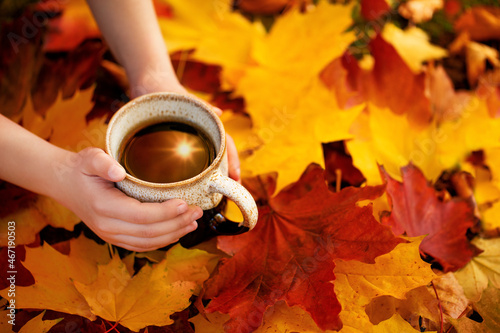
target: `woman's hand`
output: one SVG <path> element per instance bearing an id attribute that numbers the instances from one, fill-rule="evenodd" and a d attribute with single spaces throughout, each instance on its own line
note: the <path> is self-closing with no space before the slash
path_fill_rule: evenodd
<path id="1" fill-rule="evenodd" d="M 203 212 L 199 207 L 189 206 L 182 200 L 174 199 L 161 203 L 142 203 L 126 195 L 114 186 L 114 182 L 122 181 L 125 176 L 125 171 L 122 166 L 102 150 L 97 148 L 88 148 L 71 157 L 72 163 L 58 183 L 57 199 L 85 222 L 99 237 L 105 241 L 132 251 L 148 251 L 157 249 L 178 241 L 178 239 L 197 228 L 196 220 L 202 216 Z"/>

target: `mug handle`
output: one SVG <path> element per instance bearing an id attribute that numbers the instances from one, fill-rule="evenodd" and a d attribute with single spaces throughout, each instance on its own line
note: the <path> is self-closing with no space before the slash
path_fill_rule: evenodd
<path id="1" fill-rule="evenodd" d="M 240 210 L 244 219 L 242 223 L 233 222 L 226 218 L 221 214 L 219 213 L 212 217 L 209 223 L 210 228 L 218 235 L 231 235 L 240 234 L 252 229 L 256 225 L 258 217 L 258 212 L 256 204 L 252 196 L 241 184 L 226 176 L 222 175 L 221 171 L 216 171 L 212 176 L 210 180 L 209 193 L 219 193 L 225 196 L 234 202 Z"/>

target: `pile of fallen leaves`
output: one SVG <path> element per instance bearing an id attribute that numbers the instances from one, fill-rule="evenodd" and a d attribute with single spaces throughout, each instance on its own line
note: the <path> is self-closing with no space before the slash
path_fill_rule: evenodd
<path id="1" fill-rule="evenodd" d="M 0 271 L 1 331 L 30 332 L 224 332 L 424 332 L 500 332 L 500 73 L 500 10 L 495 1 L 449 0 L 372 0 L 346 1 L 278 0 L 241 1 L 217 0 L 155 0 L 161 27 L 180 80 L 194 93 L 225 110 L 222 119 L 239 148 L 245 187 L 253 194 L 260 212 L 256 229 L 239 236 L 214 238 L 188 250 L 177 244 L 168 249 L 136 254 L 104 244 L 70 212 L 49 198 L 35 195 L 8 183 L 0 183 L 1 257 L 7 263 L 7 221 L 16 221 L 16 326 L 8 324 L 7 294 L 9 289 L 6 268 Z M 2 112 L 38 135 L 59 146 L 76 151 L 89 146 L 102 146 L 108 117 L 128 100 L 126 77 L 105 46 L 84 1 L 49 0 L 20 9 L 10 1 L 3 2 L 15 19 L 4 20 L 1 27 L 0 102 Z"/>

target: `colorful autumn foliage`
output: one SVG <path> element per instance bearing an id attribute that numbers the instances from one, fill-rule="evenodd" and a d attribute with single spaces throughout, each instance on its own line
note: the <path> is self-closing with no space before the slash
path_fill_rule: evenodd
<path id="1" fill-rule="evenodd" d="M 7 303 L 2 299 L 0 331 L 57 332 L 73 326 L 84 332 L 322 332 L 407 332 L 418 331 L 495 332 L 499 329 L 500 249 L 500 112 L 499 73 L 500 8 L 467 0 L 349 1 L 345 5 L 321 1 L 156 0 L 154 5 L 179 78 L 188 89 L 225 110 L 221 118 L 239 149 L 245 185 L 259 205 L 259 221 L 255 229 L 243 235 L 218 237 L 187 250 L 178 245 L 149 253 L 133 253 L 104 244 L 69 211 L 50 199 L 0 182 L 0 236 L 2 263 L 7 262 L 7 222 L 16 221 L 16 326 L 9 325 Z M 0 100 L 2 113 L 53 144 L 75 151 L 91 146 L 103 147 L 107 119 L 128 100 L 125 74 L 109 54 L 83 1 L 60 2 L 51 0 L 26 7 L 20 16 L 1 23 Z M 0 272 L 0 296 L 9 300 L 6 269 Z M 6 3 L 11 17 L 18 13 L 17 5 Z M 36 29 L 27 37 L 26 21 Z M 46 14 L 45 22 L 33 20 Z"/>

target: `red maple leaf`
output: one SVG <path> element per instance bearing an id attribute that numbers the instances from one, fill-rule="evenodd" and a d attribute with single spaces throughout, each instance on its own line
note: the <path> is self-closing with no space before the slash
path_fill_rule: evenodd
<path id="1" fill-rule="evenodd" d="M 426 92 L 425 73 L 414 74 L 392 45 L 386 41 L 378 34 L 370 43 L 370 47 L 371 53 L 375 60 L 373 68 L 370 72 L 362 71 L 359 72 L 358 83 L 367 98 L 380 107 L 387 107 L 397 114 L 406 114 L 411 121 L 417 125 L 425 125 L 430 122 L 432 115 L 429 98 Z"/>
<path id="2" fill-rule="evenodd" d="M 231 319 L 224 326 L 227 332 L 250 332 L 260 326 L 264 312 L 277 301 L 284 300 L 291 306 L 297 305 L 309 312 L 320 328 L 338 330 L 343 326 L 338 316 L 341 308 L 334 291 L 334 259 L 355 260 L 371 263 L 378 256 L 390 251 L 403 240 L 395 237 L 388 227 L 380 224 L 374 219 L 371 206 L 357 206 L 357 201 L 377 198 L 384 192 L 384 186 L 358 188 L 348 187 L 337 193 L 328 190 L 323 169 L 312 163 L 297 182 L 284 189 L 276 196 L 272 197 L 276 184 L 276 176 L 271 174 L 260 176 L 247 181 L 245 185 L 253 194 L 259 206 L 259 221 L 255 229 L 243 235 L 219 238 L 218 247 L 234 257 L 221 260 L 215 273 L 205 284 L 201 297 L 211 300 L 206 309 L 207 312 L 219 311 L 230 315 Z"/>
<path id="3" fill-rule="evenodd" d="M 404 233 L 410 237 L 426 235 L 420 246 L 421 252 L 429 255 L 440 264 L 445 272 L 457 270 L 469 262 L 472 257 L 481 251 L 471 244 L 466 235 L 468 229 L 475 225 L 474 207 L 464 199 L 456 198 L 445 201 L 439 199 L 438 192 L 431 187 L 420 170 L 411 164 L 402 169 L 403 182 L 401 183 L 393 179 L 381 168 L 381 173 L 387 183 L 387 192 L 389 203 L 392 207 L 391 214 L 383 217 L 381 222 L 392 227 L 395 234 L 400 235 Z"/>
<path id="4" fill-rule="evenodd" d="M 389 5 L 386 0 L 361 0 L 361 13 L 364 19 L 369 20 L 377 20 L 381 16 L 385 14 L 390 11 L 391 7 Z"/>

